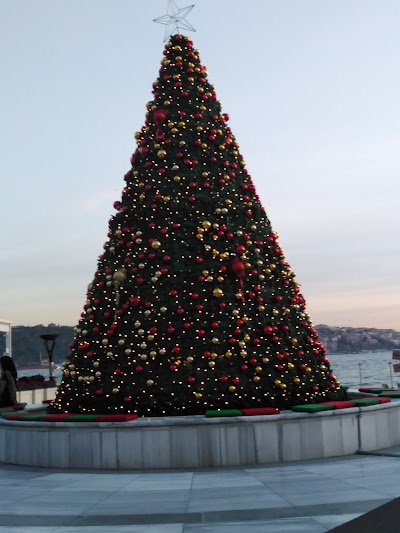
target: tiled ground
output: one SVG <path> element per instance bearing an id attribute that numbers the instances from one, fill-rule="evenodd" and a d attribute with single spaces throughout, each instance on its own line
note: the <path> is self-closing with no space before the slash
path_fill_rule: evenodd
<path id="1" fill-rule="evenodd" d="M 400 496 L 400 447 L 385 451 L 387 455 L 377 456 L 360 455 L 341 458 L 257 467 L 193 471 L 165 471 L 153 472 L 131 471 L 67 471 L 0 465 L 0 532 L 20 533 L 116 533 L 120 532 L 141 533 L 284 533 L 323 533 L 395 498 Z"/>

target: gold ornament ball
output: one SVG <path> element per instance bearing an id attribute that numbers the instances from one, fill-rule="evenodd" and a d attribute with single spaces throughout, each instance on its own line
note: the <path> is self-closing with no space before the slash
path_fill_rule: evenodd
<path id="1" fill-rule="evenodd" d="M 261 380 L 260 376 L 254 376 L 253 379 L 253 381 L 257 383 L 258 382 Z"/>
<path id="2" fill-rule="evenodd" d="M 95 374 L 96 379 L 97 378 L 100 378 L 101 376 L 101 372 L 99 371 L 98 370 Z"/>
<path id="3" fill-rule="evenodd" d="M 218 298 L 223 296 L 224 294 L 222 290 L 223 289 L 221 289 L 217 287 L 213 291 L 213 295 Z"/>
<path id="4" fill-rule="evenodd" d="M 97 361 L 96 360 L 93 364 L 94 367 L 97 368 L 99 367 L 100 363 Z"/>
<path id="5" fill-rule="evenodd" d="M 274 383 L 275 385 L 279 386 L 281 383 L 281 381 L 279 380 L 275 380 Z"/>
<path id="6" fill-rule="evenodd" d="M 231 385 L 230 387 L 229 385 L 229 390 L 230 392 L 234 392 L 236 389 L 237 388 L 233 385 Z"/>
<path id="7" fill-rule="evenodd" d="M 146 382 L 148 386 L 152 386 L 154 385 L 154 381 L 150 379 L 151 380 L 147 380 L 147 382 Z"/>
<path id="8" fill-rule="evenodd" d="M 191 356 L 187 357 L 186 361 L 189 363 L 192 363 L 194 359 L 192 358 L 194 357 Z"/>
<path id="9" fill-rule="evenodd" d="M 155 240 L 151 243 L 151 247 L 154 249 L 158 249 L 161 245 L 160 241 L 156 240 Z"/>
<path id="10" fill-rule="evenodd" d="M 295 380 L 293 380 L 295 384 L 297 384 L 301 383 L 301 380 L 297 377 L 295 378 L 293 379 Z"/>
<path id="11" fill-rule="evenodd" d="M 210 361 L 208 364 L 208 366 L 212 368 L 216 366 L 214 365 L 217 364 L 213 361 Z"/>
<path id="12" fill-rule="evenodd" d="M 195 397 L 198 399 L 202 398 L 202 393 L 197 392 L 196 394 L 195 392 Z"/>
<path id="13" fill-rule="evenodd" d="M 165 150 L 161 149 L 157 152 L 157 156 L 162 159 L 163 157 L 164 159 L 167 154 L 167 152 Z"/>
<path id="14" fill-rule="evenodd" d="M 126 272 L 124 269 L 120 269 L 113 273 L 113 279 L 115 282 L 122 283 L 125 281 L 126 277 Z"/>
<path id="15" fill-rule="evenodd" d="M 115 394 L 119 393 L 119 389 L 118 388 L 114 388 L 113 387 L 112 392 Z"/>

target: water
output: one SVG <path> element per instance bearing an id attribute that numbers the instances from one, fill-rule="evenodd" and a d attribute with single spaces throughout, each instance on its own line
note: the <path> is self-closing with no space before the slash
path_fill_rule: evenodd
<path id="1" fill-rule="evenodd" d="M 39 369 L 32 369 L 18 370 L 17 368 L 17 372 L 18 378 L 23 377 L 42 375 L 46 380 L 49 378 L 49 371 L 50 370 L 41 368 Z M 60 380 L 62 375 L 62 371 L 59 369 L 54 369 L 53 374 L 54 378 L 58 381 Z"/>
<path id="2" fill-rule="evenodd" d="M 390 374 L 390 364 L 392 361 L 392 351 L 383 351 L 381 352 L 370 352 L 350 354 L 332 354 L 328 355 L 333 373 L 337 376 L 343 385 L 347 385 L 358 388 L 360 385 L 360 368 L 361 370 L 361 380 L 363 386 L 380 386 L 384 383 L 390 386 L 392 385 Z M 47 379 L 49 375 L 48 371 L 42 369 L 40 370 L 27 370 L 18 372 L 18 377 L 41 374 Z M 392 375 L 393 384 L 396 388 L 400 382 L 400 373 L 393 373 Z M 55 369 L 54 374 L 56 381 L 60 381 L 62 373 L 59 369 Z"/>
<path id="3" fill-rule="evenodd" d="M 392 379 L 391 381 L 390 371 L 393 363 L 392 356 L 392 351 L 384 351 L 380 352 L 370 352 L 351 354 L 334 354 L 328 355 L 333 373 L 337 376 L 342 384 L 357 388 L 360 387 L 360 369 L 361 371 L 361 382 L 363 386 L 380 386 L 384 384 L 391 386 L 397 387 L 400 382 L 400 373 L 394 373 L 392 369 Z"/>

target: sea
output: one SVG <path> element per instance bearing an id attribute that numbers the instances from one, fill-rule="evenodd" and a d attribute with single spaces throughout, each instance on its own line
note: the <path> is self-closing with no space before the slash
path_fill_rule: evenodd
<path id="1" fill-rule="evenodd" d="M 342 385 L 347 385 L 352 388 L 387 385 L 390 387 L 400 388 L 400 373 L 393 372 L 393 363 L 399 363 L 400 361 L 393 361 L 392 357 L 393 351 L 378 351 L 374 352 L 368 352 L 341 354 L 327 354 L 330 361 L 332 371 L 340 381 Z"/>
<path id="2" fill-rule="evenodd" d="M 350 353 L 342 354 L 328 354 L 332 371 L 340 381 L 344 385 L 350 386 L 352 388 L 358 388 L 361 386 L 381 386 L 384 384 L 390 387 L 400 388 L 400 373 L 397 374 L 393 372 L 393 362 L 399 362 L 392 360 L 392 351 L 379 351 L 375 352 Z M 47 379 L 49 374 L 48 370 L 43 369 L 36 369 L 24 370 L 17 373 L 19 377 L 41 374 Z M 54 376 L 57 382 L 61 379 L 61 371 L 59 368 L 54 370 Z"/>

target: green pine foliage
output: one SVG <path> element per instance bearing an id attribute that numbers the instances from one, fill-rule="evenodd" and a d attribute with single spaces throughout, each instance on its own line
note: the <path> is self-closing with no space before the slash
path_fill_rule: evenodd
<path id="1" fill-rule="evenodd" d="M 342 398 L 343 393 L 329 366 L 325 351 L 305 310 L 305 302 L 260 201 L 228 122 L 228 115 L 223 114 L 213 86 L 208 82 L 206 67 L 201 64 L 198 52 L 188 38 L 176 34 L 166 45 L 158 79 L 153 86 L 154 99 L 148 104 L 145 124 L 136 135 L 137 147 L 131 159 L 132 167 L 126 175 L 121 201 L 115 202 L 116 214 L 110 219 L 108 237 L 93 280 L 88 289 L 87 297 L 52 411 L 78 413 L 137 413 L 142 416 L 204 414 L 206 410 L 269 406 L 287 408 L 293 405 Z"/>

